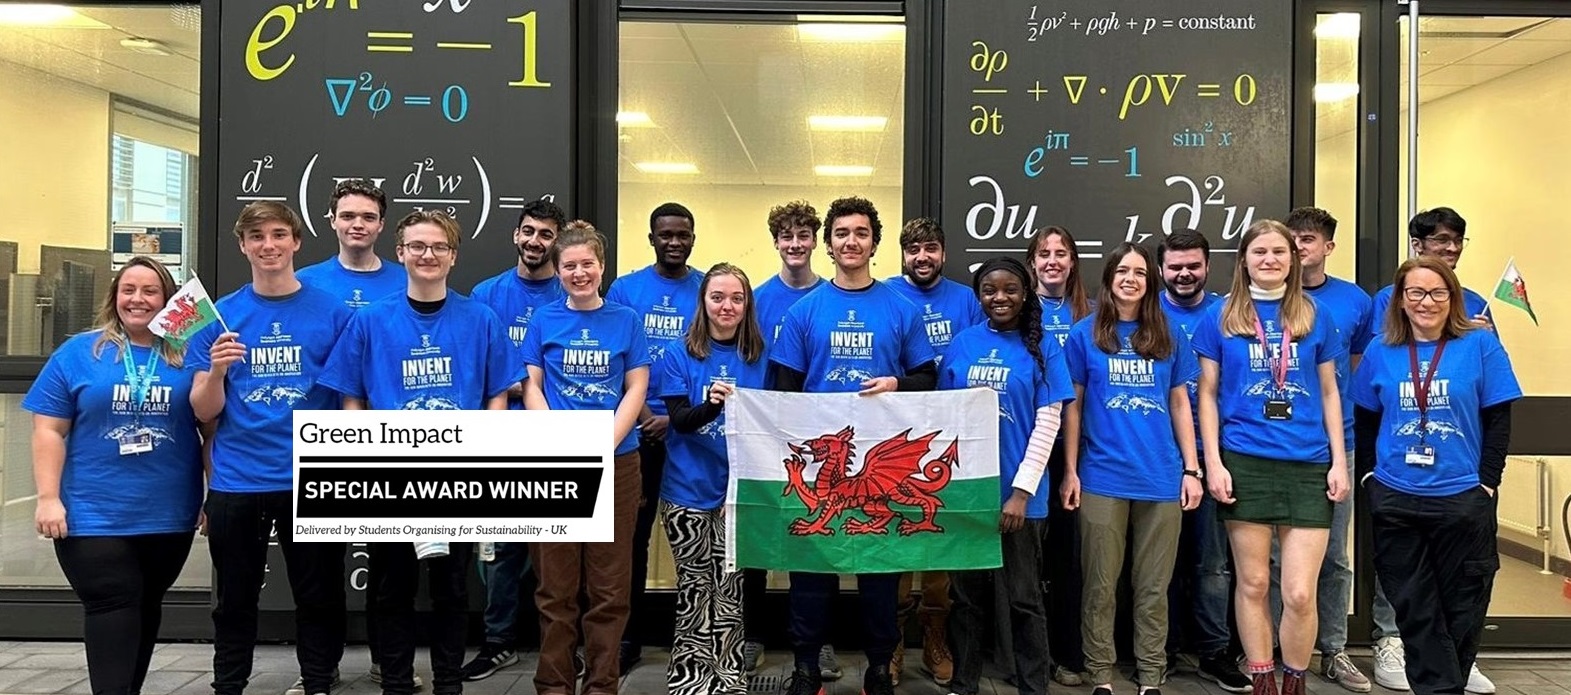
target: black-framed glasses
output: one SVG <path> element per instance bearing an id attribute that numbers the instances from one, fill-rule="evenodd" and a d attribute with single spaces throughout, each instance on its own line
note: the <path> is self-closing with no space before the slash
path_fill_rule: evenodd
<path id="1" fill-rule="evenodd" d="M 1432 248 L 1443 248 L 1453 246 L 1459 249 L 1465 249 L 1470 241 L 1470 238 L 1459 235 L 1455 236 L 1442 234 L 1440 235 L 1434 235 L 1424 238 L 1421 242 L 1426 246 Z"/>
<path id="2" fill-rule="evenodd" d="M 431 244 L 427 244 L 419 242 L 406 243 L 401 245 L 404 250 L 416 257 L 422 257 L 428 250 L 436 257 L 445 257 L 453 251 L 454 247 L 445 243 Z"/>
<path id="3" fill-rule="evenodd" d="M 1436 303 L 1442 303 L 1446 302 L 1450 299 L 1451 291 L 1447 288 L 1437 288 L 1426 290 L 1422 288 L 1412 287 L 1404 289 L 1404 295 L 1407 301 L 1414 303 L 1422 302 L 1426 297 L 1430 298 Z"/>

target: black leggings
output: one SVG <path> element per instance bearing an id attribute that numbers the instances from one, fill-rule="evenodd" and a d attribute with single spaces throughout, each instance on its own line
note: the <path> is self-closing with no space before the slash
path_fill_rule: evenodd
<path id="1" fill-rule="evenodd" d="M 117 537 L 69 537 L 55 541 L 56 555 L 66 577 L 85 608 L 84 636 L 91 688 L 94 695 L 135 695 L 141 691 L 160 627 L 162 599 L 183 568 L 193 542 L 193 531 Z"/>

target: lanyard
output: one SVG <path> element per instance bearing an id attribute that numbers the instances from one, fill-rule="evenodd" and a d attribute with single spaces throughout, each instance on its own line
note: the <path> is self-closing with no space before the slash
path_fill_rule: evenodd
<path id="1" fill-rule="evenodd" d="M 158 356 L 156 347 L 151 349 L 147 363 L 144 369 L 144 375 L 138 376 L 132 364 L 133 360 L 129 347 L 122 361 L 124 366 L 127 384 L 132 392 L 136 407 L 135 412 L 138 417 L 142 412 L 155 375 L 158 363 Z"/>
<path id="2" fill-rule="evenodd" d="M 1264 327 L 1257 313 L 1255 320 L 1256 334 L 1259 341 L 1268 358 L 1268 362 L 1276 387 L 1278 396 L 1284 393 L 1289 361 L 1287 357 L 1292 337 L 1284 324 L 1279 349 L 1276 355 L 1272 358 L 1270 346 Z"/>
<path id="3" fill-rule="evenodd" d="M 1437 343 L 1427 374 L 1421 374 L 1419 364 L 1416 341 L 1410 341 L 1408 345 L 1411 378 L 1417 407 L 1420 415 L 1419 435 L 1421 445 L 1425 440 L 1427 433 L 1429 396 L 1431 384 L 1440 363 L 1447 340 L 1443 336 Z"/>

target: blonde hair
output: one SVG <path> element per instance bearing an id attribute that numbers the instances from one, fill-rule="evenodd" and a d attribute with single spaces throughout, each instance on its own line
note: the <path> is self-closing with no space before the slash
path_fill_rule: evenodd
<path id="1" fill-rule="evenodd" d="M 1258 317 L 1250 291 L 1250 281 L 1247 265 L 1247 250 L 1252 243 L 1265 235 L 1275 233 L 1285 241 L 1289 249 L 1290 263 L 1286 280 L 1286 289 L 1279 312 L 1278 322 L 1284 332 L 1296 338 L 1306 337 L 1312 331 L 1315 320 L 1315 304 L 1303 291 L 1301 265 L 1292 235 L 1286 226 L 1276 220 L 1259 220 L 1251 225 L 1240 241 L 1235 269 L 1229 294 L 1222 308 L 1221 325 L 1223 334 L 1251 337 L 1255 336 Z"/>
<path id="2" fill-rule="evenodd" d="M 589 246 L 594 254 L 599 264 L 603 266 L 605 262 L 605 237 L 589 222 L 579 219 L 574 219 L 567 224 L 551 249 L 551 257 L 553 266 L 559 266 L 562 253 L 565 249 L 577 246 Z"/>
<path id="3" fill-rule="evenodd" d="M 152 270 L 157 274 L 163 293 L 163 303 L 159 305 L 160 310 L 178 290 L 171 274 L 165 266 L 150 257 L 138 255 L 132 258 L 114 275 L 107 294 L 97 313 L 94 328 L 100 332 L 92 345 L 91 354 L 95 360 L 101 357 L 104 347 L 111 344 L 116 346 L 115 362 L 124 359 L 129 343 L 128 334 L 117 310 L 116 301 L 123 276 L 133 267 L 144 267 Z M 154 348 L 166 363 L 178 369 L 183 366 L 184 345 L 179 349 L 155 334 Z"/>
<path id="4" fill-rule="evenodd" d="M 443 231 L 446 242 L 456 250 L 461 242 L 461 232 L 459 223 L 444 211 L 435 210 L 413 211 L 401 219 L 396 227 L 395 242 L 402 245 L 406 228 L 419 224 L 433 224 Z"/>

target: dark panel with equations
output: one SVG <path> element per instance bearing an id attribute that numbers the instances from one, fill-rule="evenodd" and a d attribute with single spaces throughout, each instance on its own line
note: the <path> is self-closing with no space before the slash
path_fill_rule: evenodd
<path id="1" fill-rule="evenodd" d="M 335 255 L 338 244 L 326 210 L 333 185 L 344 178 L 363 177 L 376 181 L 389 197 L 386 225 L 376 250 L 387 260 L 395 256 L 393 235 L 399 218 L 416 209 L 445 209 L 459 220 L 464 235 L 451 284 L 463 293 L 517 258 L 510 238 L 521 206 L 530 199 L 551 198 L 572 213 L 574 123 L 573 0 L 229 0 L 222 3 L 218 151 L 218 229 L 209 231 L 219 242 L 217 293 L 229 293 L 249 278 L 249 268 L 229 232 L 242 207 L 255 200 L 276 200 L 294 207 L 308 223 L 296 269 Z"/>
<path id="2" fill-rule="evenodd" d="M 968 274 L 987 257 L 1024 253 L 1036 228 L 1061 225 L 1077 237 L 1088 287 L 1100 281 L 1101 256 L 1126 239 L 1154 246 L 1170 232 L 1192 227 L 1207 235 L 1214 249 L 1211 289 L 1225 291 L 1240 235 L 1255 220 L 1284 217 L 1289 206 L 1292 3 L 1279 0 L 1201 0 L 1159 3 L 1148 0 L 951 0 L 944 5 L 941 220 L 950 235 L 951 272 Z"/>

